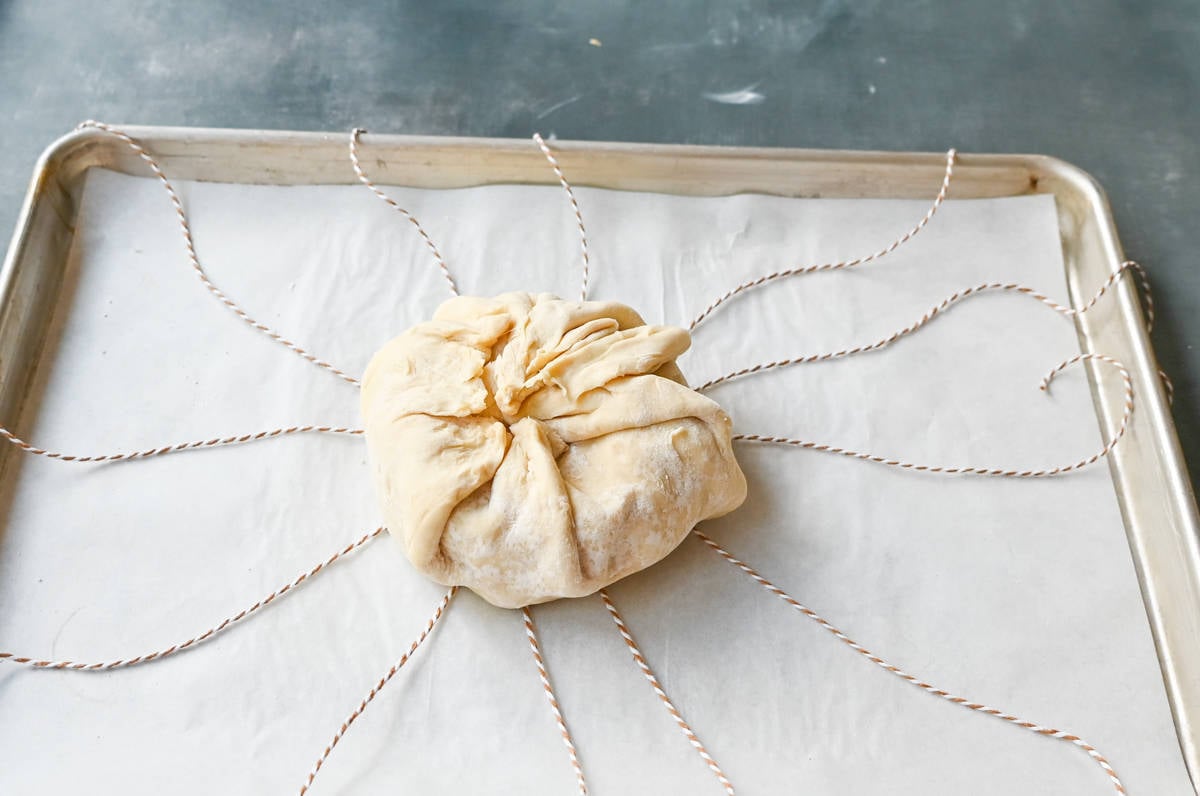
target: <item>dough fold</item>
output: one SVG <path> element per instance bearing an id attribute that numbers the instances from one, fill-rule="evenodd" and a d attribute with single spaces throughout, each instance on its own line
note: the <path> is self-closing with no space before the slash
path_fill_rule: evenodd
<path id="1" fill-rule="evenodd" d="M 594 592 L 667 556 L 698 522 L 730 512 L 745 500 L 746 482 L 731 449 L 731 420 L 716 403 L 688 388 L 674 361 L 690 346 L 690 335 L 680 327 L 648 326 L 632 309 L 616 302 L 568 302 L 547 294 L 508 293 L 493 298 L 457 297 L 442 304 L 431 321 L 417 325 L 386 344 L 373 357 L 362 380 L 361 406 L 373 473 L 387 526 L 415 567 L 437 583 L 468 587 L 496 606 L 511 608 Z"/>

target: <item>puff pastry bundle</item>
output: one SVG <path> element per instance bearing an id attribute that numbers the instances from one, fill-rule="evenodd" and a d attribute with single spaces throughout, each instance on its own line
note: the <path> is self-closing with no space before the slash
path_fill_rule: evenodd
<path id="1" fill-rule="evenodd" d="M 431 321 L 417 325 L 386 344 L 371 360 L 362 383 L 362 414 L 376 485 L 387 525 L 417 569 L 438 583 L 468 587 L 496 606 L 513 607 L 590 594 L 665 557 L 699 521 L 731 512 L 745 499 L 746 483 L 731 449 L 731 420 L 716 403 L 688 388 L 674 360 L 691 345 L 686 330 L 647 324 L 631 309 L 619 303 L 564 301 L 548 294 L 509 293 L 493 298 L 457 297 L 442 304 Z"/>

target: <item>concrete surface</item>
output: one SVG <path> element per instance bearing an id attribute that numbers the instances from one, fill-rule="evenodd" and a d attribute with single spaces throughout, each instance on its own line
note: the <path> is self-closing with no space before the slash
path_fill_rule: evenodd
<path id="1" fill-rule="evenodd" d="M 1200 5 L 1193 0 L 1039 0 L 952 2 L 682 2 L 494 2 L 487 0 L 423 3 L 243 2 L 0 0 L 0 115 L 6 127 L 0 154 L 0 230 L 11 229 L 37 154 L 50 141 L 87 116 L 120 123 L 337 130 L 359 125 L 381 132 L 527 137 L 534 129 L 565 138 L 771 146 L 1029 152 L 1057 155 L 1091 171 L 1108 190 L 1127 251 L 1150 269 L 1161 311 L 1155 349 L 1177 385 L 1176 419 L 1193 470 L 1200 470 L 1200 429 L 1194 421 L 1200 388 L 1200 269 L 1197 264 L 1200 148 Z"/>

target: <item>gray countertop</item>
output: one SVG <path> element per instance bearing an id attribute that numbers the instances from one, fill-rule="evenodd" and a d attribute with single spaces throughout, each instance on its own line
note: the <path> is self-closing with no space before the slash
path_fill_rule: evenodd
<path id="1" fill-rule="evenodd" d="M 0 115 L 7 125 L 0 165 L 0 229 L 11 229 L 37 156 L 45 145 L 86 117 L 121 123 L 332 130 L 363 126 L 378 132 L 524 137 L 536 130 L 564 138 L 739 145 L 1044 153 L 1064 158 L 1091 172 L 1108 191 L 1127 252 L 1149 268 L 1160 308 L 1155 350 L 1176 385 L 1175 417 L 1193 471 L 1200 460 L 1200 428 L 1192 421 L 1200 398 L 1200 353 L 1189 341 L 1200 336 L 1200 267 L 1197 263 L 1200 147 L 1200 5 L 1193 0 L 1101 0 L 989 2 L 660 2 L 363 2 L 355 5 L 299 0 L 289 3 L 0 0 Z"/>

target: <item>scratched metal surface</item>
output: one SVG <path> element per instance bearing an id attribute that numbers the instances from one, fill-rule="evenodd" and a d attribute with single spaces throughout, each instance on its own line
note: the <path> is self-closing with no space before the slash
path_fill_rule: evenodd
<path id="1" fill-rule="evenodd" d="M 768 2 L 535 2 L 359 3 L 353 7 L 309 0 L 280 4 L 127 0 L 88 5 L 64 0 L 0 0 L 0 114 L 5 126 L 0 158 L 0 229 L 11 229 L 35 159 L 42 146 L 86 116 L 127 123 L 333 130 L 358 124 L 383 132 L 524 137 L 535 130 L 575 139 L 846 148 L 1036 152 L 1064 157 L 1096 175 L 1108 190 L 1127 250 L 1150 267 L 1162 307 L 1155 349 L 1178 386 L 1175 414 L 1189 460 L 1200 463 L 1200 427 L 1190 421 L 1200 404 L 1200 352 L 1187 341 L 1200 338 L 1200 269 L 1195 267 L 1200 157 L 1200 7 L 1194 1 L 1028 0 L 1006 3 Z"/>

